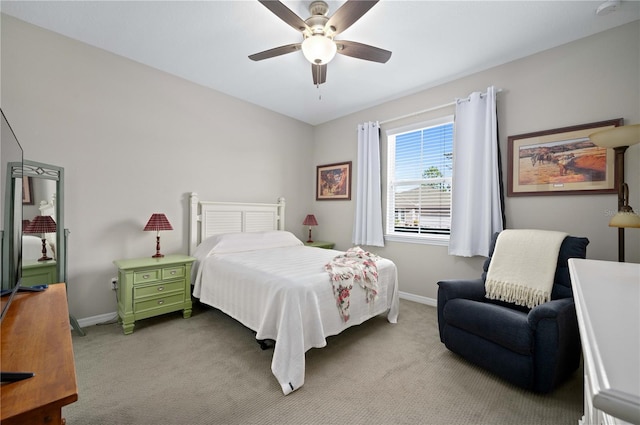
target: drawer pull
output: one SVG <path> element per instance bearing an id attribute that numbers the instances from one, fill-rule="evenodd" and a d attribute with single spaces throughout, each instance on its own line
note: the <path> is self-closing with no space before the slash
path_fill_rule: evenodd
<path id="1" fill-rule="evenodd" d="M 174 275 L 178 272 L 176 270 L 172 270 L 170 273 L 172 275 Z"/>
<path id="2" fill-rule="evenodd" d="M 158 303 L 158 305 L 160 305 L 164 304 L 164 300 L 159 300 Z"/>
<path id="3" fill-rule="evenodd" d="M 157 288 L 157 291 L 163 291 L 165 289 L 164 286 L 161 286 Z"/>
<path id="4" fill-rule="evenodd" d="M 142 279 L 147 279 L 151 276 L 148 274 L 146 274 L 142 276 L 144 278 Z"/>

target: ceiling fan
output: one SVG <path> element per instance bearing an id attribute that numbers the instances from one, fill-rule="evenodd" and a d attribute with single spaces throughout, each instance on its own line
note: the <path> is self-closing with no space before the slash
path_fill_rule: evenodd
<path id="1" fill-rule="evenodd" d="M 325 1 L 312 1 L 309 7 L 311 15 L 308 19 L 303 20 L 278 0 L 257 0 L 278 17 L 303 35 L 303 42 L 285 45 L 248 56 L 251 60 L 258 61 L 302 50 L 305 57 L 311 63 L 313 80 L 315 85 L 326 83 L 327 63 L 331 61 L 336 53 L 360 59 L 382 63 L 386 63 L 393 52 L 357 42 L 342 40 L 335 40 L 334 37 L 348 28 L 359 19 L 376 4 L 378 0 L 371 1 L 359 0 L 347 0 L 331 17 L 327 16 L 328 6 Z"/>

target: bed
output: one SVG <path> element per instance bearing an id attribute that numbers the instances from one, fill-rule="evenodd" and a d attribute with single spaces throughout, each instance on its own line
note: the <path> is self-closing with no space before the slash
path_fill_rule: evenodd
<path id="1" fill-rule="evenodd" d="M 258 340 L 275 340 L 271 369 L 285 395 L 299 389 L 304 383 L 306 350 L 327 346 L 326 338 L 384 313 L 390 323 L 397 323 L 399 308 L 396 266 L 391 260 L 378 257 L 375 262 L 377 269 L 377 297 L 367 302 L 367 291 L 357 284 L 353 285 L 349 299 L 348 321 L 340 314 L 329 273 L 324 266 L 345 252 L 306 246 L 292 234 L 284 230 L 285 202 L 282 198 L 275 204 L 209 202 L 200 200 L 195 192 L 190 197 L 190 211 L 189 252 L 196 258 L 192 272 L 193 295 L 203 303 L 218 309 L 254 331 Z"/>

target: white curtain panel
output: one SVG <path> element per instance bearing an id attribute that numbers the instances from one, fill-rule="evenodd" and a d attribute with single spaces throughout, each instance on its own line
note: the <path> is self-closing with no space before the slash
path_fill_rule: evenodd
<path id="1" fill-rule="evenodd" d="M 456 101 L 455 128 L 453 150 L 453 175 L 451 231 L 448 254 L 465 257 L 481 255 L 487 257 L 492 233 L 503 230 L 500 190 L 497 127 L 496 94 L 495 86 L 487 89 L 486 95 L 478 92 L 472 93 L 468 99 Z"/>
<path id="2" fill-rule="evenodd" d="M 352 241 L 354 245 L 366 245 L 384 247 L 382 216 L 380 169 L 380 131 L 378 122 L 368 122 L 358 125 L 358 143 L 356 189 L 356 208 Z"/>

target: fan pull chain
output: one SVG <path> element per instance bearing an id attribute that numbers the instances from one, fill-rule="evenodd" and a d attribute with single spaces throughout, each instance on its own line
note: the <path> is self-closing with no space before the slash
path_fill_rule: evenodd
<path id="1" fill-rule="evenodd" d="M 316 81 L 316 85 L 318 92 L 318 100 L 321 101 L 322 99 L 322 95 L 320 89 L 320 83 L 321 71 L 321 67 L 319 66 L 316 67 L 317 76 Z"/>

